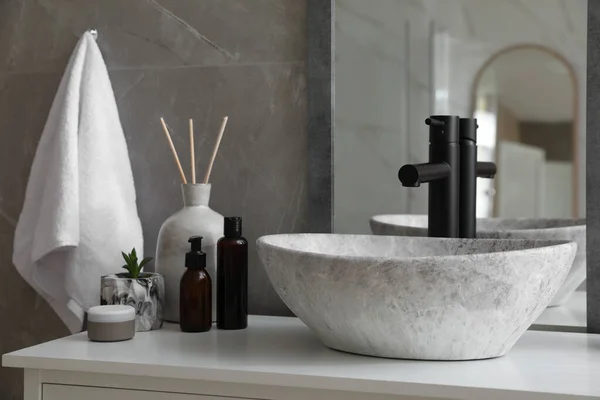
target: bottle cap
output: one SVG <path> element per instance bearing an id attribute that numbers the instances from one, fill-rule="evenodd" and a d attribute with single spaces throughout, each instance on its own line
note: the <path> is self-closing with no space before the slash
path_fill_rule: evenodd
<path id="1" fill-rule="evenodd" d="M 237 238 L 241 237 L 242 233 L 242 217 L 226 217 L 224 220 L 224 236 L 227 238 Z"/>
<path id="2" fill-rule="evenodd" d="M 202 269 L 206 267 L 206 254 L 201 250 L 202 246 L 202 241 L 203 237 L 199 236 L 193 236 L 187 241 L 191 243 L 191 252 L 186 253 L 186 257 L 185 266 L 191 269 Z"/>

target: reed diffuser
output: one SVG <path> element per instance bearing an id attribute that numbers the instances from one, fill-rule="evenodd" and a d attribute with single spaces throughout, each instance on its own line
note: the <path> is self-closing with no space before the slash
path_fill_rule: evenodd
<path id="1" fill-rule="evenodd" d="M 184 272 L 185 255 L 189 248 L 188 239 L 192 236 L 200 236 L 204 237 L 202 249 L 206 254 L 207 262 L 206 268 L 216 288 L 216 244 L 219 238 L 223 236 L 223 229 L 224 219 L 222 215 L 213 210 L 209 206 L 211 187 L 210 178 L 213 167 L 228 121 L 228 117 L 224 117 L 222 121 L 208 166 L 202 183 L 196 183 L 196 165 L 194 131 L 194 125 L 193 120 L 189 120 L 190 160 L 191 182 L 188 181 L 172 139 L 170 129 L 162 117 L 160 122 L 175 161 L 182 183 L 181 187 L 184 207 L 168 218 L 162 225 L 158 235 L 155 266 L 156 272 L 164 275 L 165 285 L 165 320 L 172 322 L 179 322 L 179 287 L 181 278 Z M 213 293 L 213 320 L 216 316 L 216 289 Z"/>

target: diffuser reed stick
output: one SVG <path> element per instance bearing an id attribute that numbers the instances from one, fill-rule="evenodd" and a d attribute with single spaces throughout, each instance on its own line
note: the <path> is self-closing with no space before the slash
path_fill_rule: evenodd
<path id="1" fill-rule="evenodd" d="M 196 185 L 196 176 L 195 155 L 194 133 L 194 128 L 193 119 L 189 119 L 189 127 L 190 147 L 190 151 L 191 169 L 192 183 Z"/>
<path id="2" fill-rule="evenodd" d="M 170 134 L 166 124 L 163 118 L 161 116 L 160 120 L 162 127 L 167 138 L 169 144 L 177 165 L 183 183 L 186 184 L 188 183 L 186 178 L 182 167 L 176 150 L 174 145 Z"/>
<path id="3" fill-rule="evenodd" d="M 229 118 L 225 116 L 222 121 L 220 129 L 211 158 L 208 168 L 206 172 L 204 180 L 204 184 L 208 184 L 209 180 L 215 160 L 217 155 L 222 138 Z"/>

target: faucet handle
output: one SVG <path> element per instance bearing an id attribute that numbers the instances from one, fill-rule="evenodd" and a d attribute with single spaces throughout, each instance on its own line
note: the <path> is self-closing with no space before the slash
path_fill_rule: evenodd
<path id="1" fill-rule="evenodd" d="M 425 120 L 425 124 L 429 126 L 440 127 L 441 127 L 445 125 L 445 122 L 441 120 L 433 118 L 428 118 Z"/>
<path id="2" fill-rule="evenodd" d="M 477 162 L 476 165 L 476 176 L 480 178 L 484 178 L 493 179 L 495 176 L 497 172 L 497 167 L 495 163 L 491 162 Z"/>

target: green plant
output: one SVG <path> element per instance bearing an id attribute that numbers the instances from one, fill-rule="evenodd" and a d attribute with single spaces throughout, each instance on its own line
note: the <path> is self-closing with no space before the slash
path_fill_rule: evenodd
<path id="1" fill-rule="evenodd" d="M 154 258 L 150 257 L 145 257 L 142 261 L 138 263 L 138 259 L 137 254 L 134 247 L 131 252 L 131 253 L 127 254 L 122 251 L 122 255 L 127 264 L 122 267 L 128 271 L 128 278 L 134 279 L 138 278 L 143 267 Z"/>

